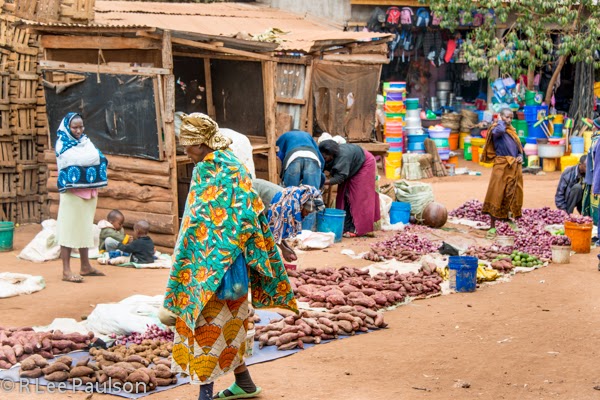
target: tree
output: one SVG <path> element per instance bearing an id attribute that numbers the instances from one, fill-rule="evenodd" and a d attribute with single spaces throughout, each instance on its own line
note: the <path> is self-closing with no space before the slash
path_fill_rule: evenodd
<path id="1" fill-rule="evenodd" d="M 459 21 L 462 16 L 464 23 L 472 22 L 474 13 L 479 12 L 486 16 L 488 10 L 494 10 L 495 17 L 486 17 L 482 25 L 473 29 L 468 36 L 464 47 L 466 60 L 471 68 L 481 77 L 489 77 L 494 68 L 498 66 L 500 74 L 508 74 L 516 78 L 523 74 L 527 74 L 529 90 L 533 88 L 533 82 L 536 71 L 550 63 L 554 64 L 554 71 L 544 99 L 548 105 L 553 93 L 554 85 L 566 61 L 580 62 L 600 68 L 600 60 L 594 56 L 600 52 L 600 0 L 480 0 L 476 2 L 472 0 L 428 0 L 431 9 L 444 17 L 441 26 L 452 30 L 459 26 Z M 499 24 L 506 26 L 506 31 L 499 37 L 495 34 Z"/>

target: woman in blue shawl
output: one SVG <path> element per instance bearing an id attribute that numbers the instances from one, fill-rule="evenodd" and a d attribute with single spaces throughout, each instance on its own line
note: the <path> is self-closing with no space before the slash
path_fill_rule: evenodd
<path id="1" fill-rule="evenodd" d="M 83 276 L 101 276 L 105 274 L 92 267 L 89 261 L 88 249 L 94 247 L 93 222 L 97 201 L 97 189 L 107 185 L 107 160 L 84 133 L 84 126 L 82 116 L 76 113 L 69 113 L 63 119 L 57 133 L 57 141 L 55 147 L 58 171 L 58 179 L 57 184 L 60 194 L 60 200 L 57 221 L 57 239 L 61 248 L 60 255 L 63 265 L 63 281 L 78 283 L 83 282 Z M 80 274 L 75 274 L 71 271 L 70 264 L 71 252 L 73 248 L 79 249 L 81 264 Z"/>

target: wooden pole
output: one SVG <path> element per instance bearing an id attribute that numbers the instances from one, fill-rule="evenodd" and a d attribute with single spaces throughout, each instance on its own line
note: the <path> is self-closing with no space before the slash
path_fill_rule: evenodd
<path id="1" fill-rule="evenodd" d="M 212 78 L 210 60 L 209 58 L 204 58 L 204 64 L 205 84 L 206 92 L 207 110 L 208 114 L 212 119 L 216 120 L 216 112 L 213 100 Z"/>
<path id="2" fill-rule="evenodd" d="M 264 105 L 265 119 L 265 127 L 267 142 L 269 146 L 268 153 L 268 170 L 269 180 L 274 183 L 278 182 L 276 154 L 276 96 L 275 89 L 276 63 L 272 61 L 263 61 L 262 66 Z"/>

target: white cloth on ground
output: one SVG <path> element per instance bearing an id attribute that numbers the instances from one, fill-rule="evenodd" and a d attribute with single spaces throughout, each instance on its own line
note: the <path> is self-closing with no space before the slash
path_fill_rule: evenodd
<path id="1" fill-rule="evenodd" d="M 41 290 L 46 287 L 45 281 L 42 276 L 34 276 L 26 274 L 13 273 L 9 272 L 0 273 L 0 298 L 4 298 L 33 293 Z"/>

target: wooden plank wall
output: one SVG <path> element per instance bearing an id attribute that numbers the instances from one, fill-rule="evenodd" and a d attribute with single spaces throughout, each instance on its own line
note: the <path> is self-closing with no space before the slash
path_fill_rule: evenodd
<path id="1" fill-rule="evenodd" d="M 41 22 L 85 23 L 87 23 L 94 20 L 94 8 L 95 0 L 15 0 L 11 7 L 16 17 Z"/>

